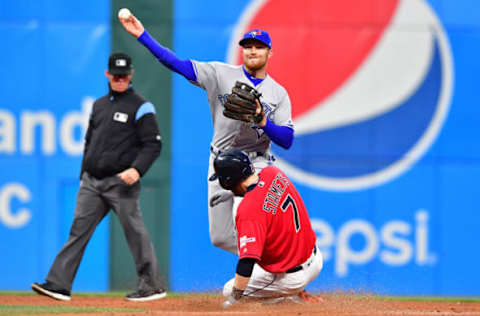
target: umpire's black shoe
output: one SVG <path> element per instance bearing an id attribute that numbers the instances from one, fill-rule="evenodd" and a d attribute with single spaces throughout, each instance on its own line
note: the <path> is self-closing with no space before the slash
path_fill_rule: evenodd
<path id="1" fill-rule="evenodd" d="M 167 293 L 165 290 L 161 289 L 159 290 L 138 290 L 134 292 L 130 293 L 126 295 L 125 299 L 129 301 L 139 302 L 150 301 L 160 299 L 166 297 Z"/>
<path id="2" fill-rule="evenodd" d="M 50 297 L 54 299 L 65 301 L 70 301 L 70 291 L 63 289 L 60 288 L 54 284 L 48 281 L 42 284 L 38 283 L 33 283 L 31 286 L 32 290 L 33 290 L 39 294 L 44 295 Z"/>

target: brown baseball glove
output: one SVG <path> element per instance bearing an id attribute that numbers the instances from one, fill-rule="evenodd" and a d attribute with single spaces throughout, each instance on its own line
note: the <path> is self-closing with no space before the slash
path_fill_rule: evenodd
<path id="1" fill-rule="evenodd" d="M 223 112 L 224 116 L 232 119 L 254 124 L 257 124 L 262 121 L 264 114 L 263 108 L 260 101 L 261 94 L 256 89 L 245 83 L 238 81 L 232 89 L 232 93 L 228 95 L 226 99 L 225 108 Z"/>

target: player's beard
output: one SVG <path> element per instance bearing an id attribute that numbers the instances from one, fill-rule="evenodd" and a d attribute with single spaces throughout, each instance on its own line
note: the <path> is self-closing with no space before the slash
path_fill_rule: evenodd
<path id="1" fill-rule="evenodd" d="M 257 60 L 258 61 L 251 61 L 247 59 L 244 60 L 244 64 L 246 69 L 249 73 L 253 74 L 265 68 L 268 60 L 268 57 L 265 56 L 264 58 L 259 57 Z"/>

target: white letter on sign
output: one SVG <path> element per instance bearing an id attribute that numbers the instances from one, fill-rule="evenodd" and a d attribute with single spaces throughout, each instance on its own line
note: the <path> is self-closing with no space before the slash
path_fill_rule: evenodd
<path id="1" fill-rule="evenodd" d="M 0 189 L 0 222 L 4 223 L 7 227 L 14 228 L 19 228 L 25 226 L 31 217 L 31 213 L 29 209 L 25 208 L 21 208 L 14 215 L 11 210 L 10 201 L 16 196 L 20 201 L 25 202 L 30 201 L 31 197 L 30 191 L 22 184 L 15 183 L 11 183 L 6 185 Z"/>
<path id="2" fill-rule="evenodd" d="M 375 230 L 371 224 L 363 220 L 357 220 L 352 220 L 343 225 L 339 230 L 337 242 L 337 249 L 335 270 L 338 276 L 345 276 L 348 272 L 348 267 L 350 263 L 357 264 L 363 264 L 371 260 L 377 252 L 379 245 Z M 356 234 L 361 235 L 365 240 L 365 245 L 363 249 L 358 251 L 355 250 L 350 247 L 350 239 Z"/>

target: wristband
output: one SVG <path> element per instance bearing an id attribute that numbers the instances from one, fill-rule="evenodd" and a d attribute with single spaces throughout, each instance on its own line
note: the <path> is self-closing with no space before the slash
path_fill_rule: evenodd
<path id="1" fill-rule="evenodd" d="M 234 299 L 238 301 L 239 300 L 242 298 L 244 291 L 244 290 L 237 289 L 234 285 L 232 289 L 232 293 L 231 295 Z"/>

